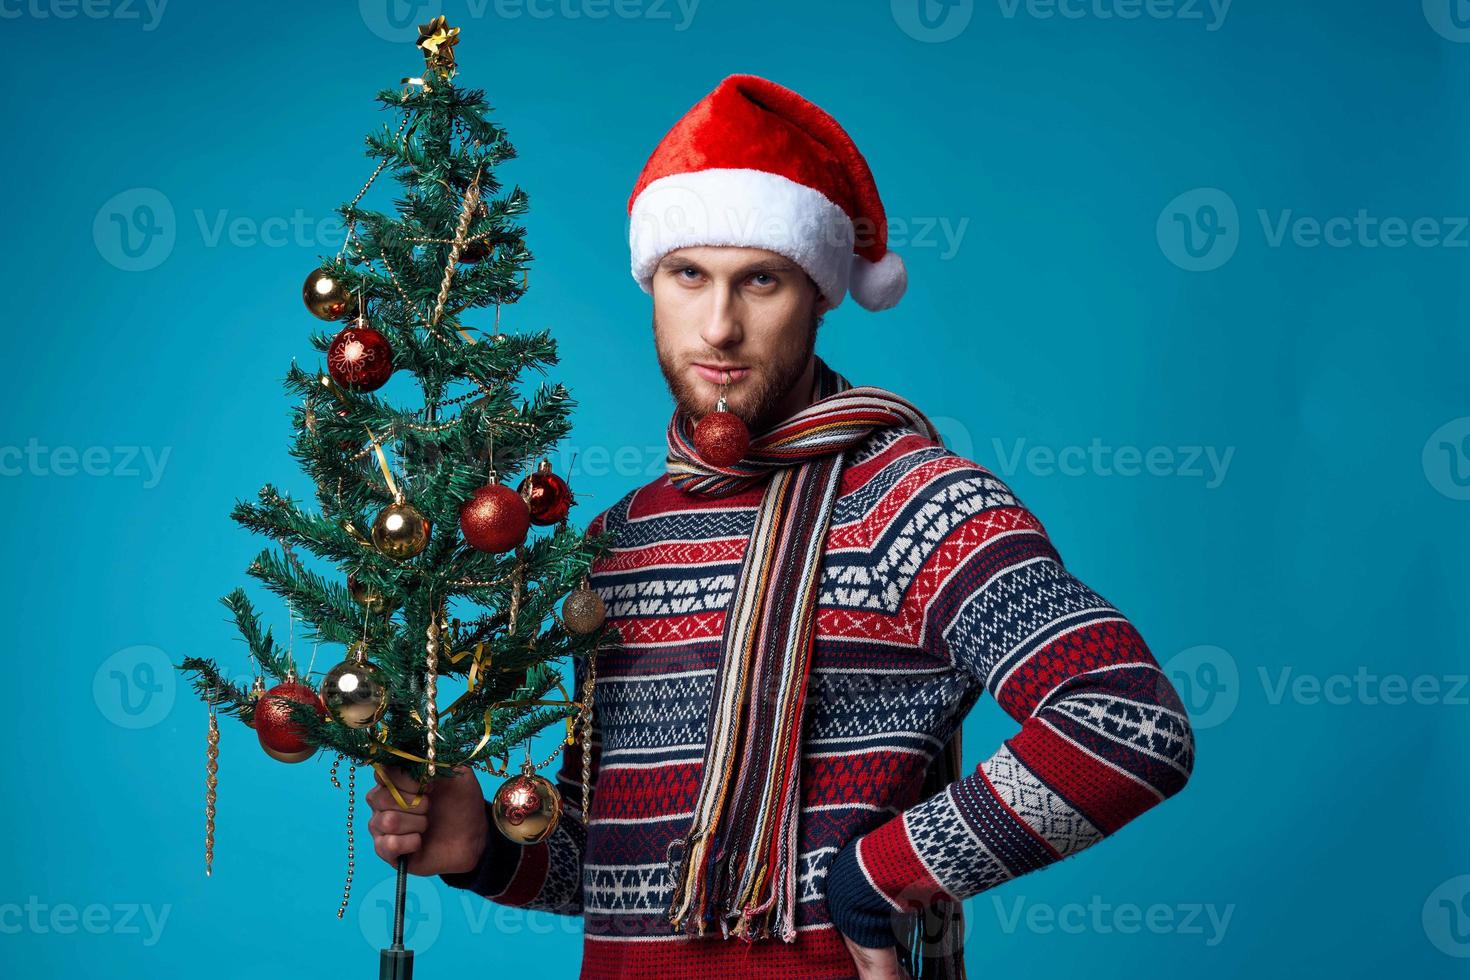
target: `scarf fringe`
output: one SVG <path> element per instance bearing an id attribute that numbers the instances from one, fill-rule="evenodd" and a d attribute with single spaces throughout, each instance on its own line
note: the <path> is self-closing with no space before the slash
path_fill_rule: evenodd
<path id="1" fill-rule="evenodd" d="M 840 482 L 842 454 L 882 426 L 913 428 L 939 443 L 938 431 L 914 404 L 882 388 L 853 386 L 817 357 L 818 400 L 754 440 L 746 458 L 729 467 L 712 467 L 693 448 L 690 420 L 677 410 L 669 425 L 667 468 L 672 486 L 692 495 L 723 496 L 770 476 L 727 612 L 711 710 L 700 788 L 687 838 L 673 840 L 666 854 L 673 886 L 668 918 L 675 930 L 703 937 L 717 919 L 721 932 L 751 941 L 772 936 L 795 942 L 802 722 L 815 635 L 816 597 L 823 543 Z M 948 949 L 956 921 L 963 937 L 962 907 L 944 902 L 938 936 L 926 935 L 927 912 L 915 915 L 914 932 L 901 954 L 915 980 L 964 980 L 962 951 Z M 960 777 L 958 731 L 925 773 L 924 799 Z"/>

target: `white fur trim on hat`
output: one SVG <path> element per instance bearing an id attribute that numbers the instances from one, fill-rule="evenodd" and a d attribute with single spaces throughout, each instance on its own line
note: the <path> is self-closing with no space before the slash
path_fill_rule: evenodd
<path id="1" fill-rule="evenodd" d="M 785 256 L 800 265 L 815 281 L 831 309 L 841 304 L 855 266 L 854 226 L 844 211 L 820 191 L 771 172 L 745 168 L 714 168 L 665 176 L 653 181 L 639 194 L 630 211 L 629 237 L 632 275 L 644 291 L 651 293 L 651 279 L 658 262 L 671 251 L 689 246 L 718 245 L 763 248 Z M 881 291 L 885 297 L 892 292 L 891 281 L 884 280 Z"/>
<path id="2" fill-rule="evenodd" d="M 893 307 L 905 293 L 907 282 L 906 268 L 898 253 L 886 251 L 878 262 L 871 262 L 858 254 L 853 254 L 850 287 L 854 299 L 868 311 L 878 311 Z"/>

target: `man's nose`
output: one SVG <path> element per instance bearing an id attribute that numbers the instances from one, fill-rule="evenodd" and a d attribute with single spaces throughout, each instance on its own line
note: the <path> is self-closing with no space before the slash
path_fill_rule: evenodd
<path id="1" fill-rule="evenodd" d="M 743 330 L 739 303 L 731 297 L 728 290 L 721 288 L 712 291 L 712 300 L 701 333 L 705 342 L 716 348 L 725 348 L 739 342 L 743 335 Z"/>

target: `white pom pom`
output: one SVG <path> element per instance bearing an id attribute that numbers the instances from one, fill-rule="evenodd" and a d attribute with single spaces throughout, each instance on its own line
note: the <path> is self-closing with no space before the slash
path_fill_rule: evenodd
<path id="1" fill-rule="evenodd" d="M 859 304 L 870 311 L 877 311 L 893 307 L 905 293 L 907 284 L 906 267 L 898 254 L 890 250 L 875 264 L 854 252 L 849 289 L 850 293 Z"/>

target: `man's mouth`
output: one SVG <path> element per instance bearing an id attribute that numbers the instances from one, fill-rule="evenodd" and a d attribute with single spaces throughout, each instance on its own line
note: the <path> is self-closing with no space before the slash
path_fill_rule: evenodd
<path id="1" fill-rule="evenodd" d="M 736 383 L 749 373 L 749 367 L 719 366 L 713 366 L 696 363 L 693 366 L 700 377 L 714 384 L 723 384 L 727 371 L 730 384 Z"/>

